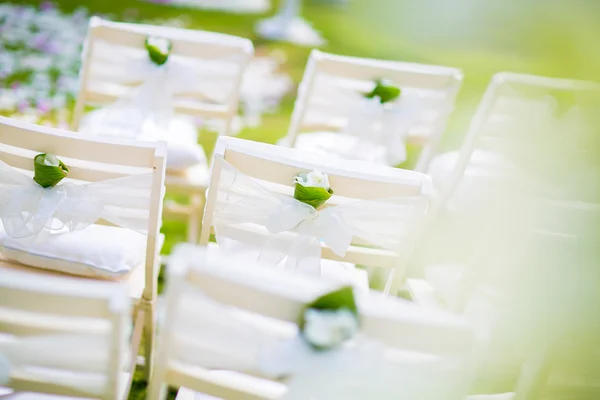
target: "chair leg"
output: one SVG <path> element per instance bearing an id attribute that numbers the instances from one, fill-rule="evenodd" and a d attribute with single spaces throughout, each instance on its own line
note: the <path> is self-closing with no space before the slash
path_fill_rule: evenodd
<path id="1" fill-rule="evenodd" d="M 168 385 L 164 383 L 164 373 L 158 371 L 158 368 L 153 375 L 149 383 L 147 391 L 147 395 L 146 400 L 165 400 L 167 397 L 168 389 Z"/>
<path id="2" fill-rule="evenodd" d="M 188 221 L 188 225 L 187 240 L 190 243 L 197 243 L 200 230 L 200 223 L 202 218 L 204 202 L 204 196 L 201 194 L 192 194 L 190 200 L 190 209 L 191 209 Z"/>
<path id="3" fill-rule="evenodd" d="M 532 400 L 539 399 L 550 374 L 553 354 L 551 350 L 546 350 L 540 352 L 525 362 L 522 367 L 521 375 L 518 380 L 515 392 L 516 392 L 514 400 Z"/>
<path id="4" fill-rule="evenodd" d="M 144 366 L 145 370 L 145 378 L 149 381 L 152 374 L 154 349 L 155 343 L 155 331 L 156 311 L 154 302 L 146 300 L 142 300 L 144 307 L 144 352 L 145 362 Z"/>

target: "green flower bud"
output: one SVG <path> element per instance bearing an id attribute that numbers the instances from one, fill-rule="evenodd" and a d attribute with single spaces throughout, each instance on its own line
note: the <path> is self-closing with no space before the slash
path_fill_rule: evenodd
<path id="1" fill-rule="evenodd" d="M 379 97 L 381 104 L 384 104 L 396 100 L 401 94 L 401 89 L 393 84 L 390 80 L 380 79 L 375 81 L 376 87 L 370 92 L 364 95 L 365 98 L 370 98 Z"/>
<path id="2" fill-rule="evenodd" d="M 162 65 L 166 63 L 170 54 L 172 49 L 172 45 L 171 41 L 165 38 L 160 37 L 148 36 L 145 42 L 145 46 L 148 52 L 149 58 L 157 65 Z"/>
<path id="3" fill-rule="evenodd" d="M 64 163 L 54 156 L 49 154 L 39 154 L 34 157 L 34 176 L 33 180 L 41 186 L 45 188 L 55 186 L 68 175 L 69 171 L 68 167 Z"/>
<path id="4" fill-rule="evenodd" d="M 315 208 L 316 209 L 322 205 L 332 196 L 333 192 L 329 186 L 327 175 L 316 171 L 302 173 L 297 176 L 294 181 L 295 185 L 294 198 Z"/>

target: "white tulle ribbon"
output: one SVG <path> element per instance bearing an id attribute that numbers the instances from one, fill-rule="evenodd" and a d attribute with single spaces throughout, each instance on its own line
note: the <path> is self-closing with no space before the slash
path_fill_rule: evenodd
<path id="1" fill-rule="evenodd" d="M 171 332 L 169 345 L 175 361 L 215 370 L 226 370 L 258 374 L 271 379 L 285 379 L 287 389 L 281 400 L 329 400 L 334 399 L 357 400 L 371 399 L 386 400 L 404 400 L 459 399 L 464 389 L 461 376 L 463 360 L 449 359 L 423 354 L 395 352 L 376 340 L 367 338 L 360 334 L 347 344 L 333 350 L 317 352 L 305 343 L 294 325 L 283 326 L 279 323 L 217 303 L 198 293 L 184 294 L 186 307 L 178 309 L 178 314 L 169 328 Z"/>
<path id="2" fill-rule="evenodd" d="M 203 98 L 198 100 L 219 104 L 225 103 L 232 92 L 234 81 L 227 72 L 232 66 L 226 62 L 233 60 L 234 56 L 219 59 L 193 60 L 171 54 L 164 65 L 155 65 L 144 51 L 127 55 L 128 64 L 127 73 L 128 78 L 122 78 L 120 83 L 125 84 L 141 82 L 139 85 L 128 91 L 113 104 L 105 109 L 103 116 L 98 123 L 88 129 L 93 134 L 107 135 L 136 138 L 143 134 L 145 139 L 158 139 L 169 140 L 173 134 L 168 130 L 175 110 L 175 96 L 180 93 L 189 93 Z"/>
<path id="3" fill-rule="evenodd" d="M 242 173 L 221 158 L 222 166 L 214 215 L 214 223 L 217 241 L 227 251 L 230 240 L 244 242 L 244 236 L 237 228 L 246 224 L 255 224 L 265 226 L 269 233 L 267 239 L 257 247 L 260 249 L 259 261 L 276 265 L 286 258 L 285 267 L 313 274 L 320 274 L 321 243 L 326 244 L 337 256 L 344 257 L 354 237 L 359 238 L 374 246 L 399 251 L 408 235 L 414 234 L 428 207 L 428 200 L 425 196 L 417 197 L 402 197 L 353 202 L 318 210 L 290 196 L 273 192 L 265 188 Z"/>
<path id="4" fill-rule="evenodd" d="M 149 202 L 152 186 L 152 173 L 134 175 L 86 184 L 78 184 L 63 181 L 53 188 L 44 188 L 33 181 L 32 177 L 0 161 L 0 219 L 8 235 L 12 238 L 28 242 L 44 240 L 47 235 L 72 231 L 82 229 L 94 223 L 99 219 L 103 219 L 116 225 L 142 232 L 146 232 L 149 212 Z"/>
<path id="5" fill-rule="evenodd" d="M 357 143 L 349 152 L 359 154 L 364 151 L 364 143 L 372 143 L 382 146 L 387 149 L 387 164 L 396 165 L 405 161 L 407 157 L 405 139 L 412 127 L 421 120 L 426 104 L 417 92 L 408 89 L 402 92 L 398 99 L 390 103 L 381 104 L 378 96 L 372 99 L 354 96 L 353 104 L 349 109 L 348 123 L 342 132 L 359 138 Z"/>

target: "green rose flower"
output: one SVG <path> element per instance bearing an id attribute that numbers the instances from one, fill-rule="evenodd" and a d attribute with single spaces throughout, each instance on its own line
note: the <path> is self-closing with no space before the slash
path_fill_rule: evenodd
<path id="1" fill-rule="evenodd" d="M 156 65 L 160 66 L 166 63 L 170 54 L 172 49 L 172 45 L 171 41 L 165 38 L 160 37 L 148 36 L 145 42 L 145 46 L 148 52 L 149 57 Z"/>
<path id="2" fill-rule="evenodd" d="M 33 180 L 41 186 L 45 188 L 55 186 L 69 174 L 69 168 L 54 155 L 42 153 L 44 154 L 39 154 L 34 157 L 34 176 Z"/>
<path id="3" fill-rule="evenodd" d="M 294 181 L 295 185 L 294 198 L 315 208 L 315 209 L 319 207 L 327 201 L 332 196 L 333 192 L 330 187 L 327 175 L 317 171 L 306 173 L 302 173 L 295 177 Z"/>
<path id="4" fill-rule="evenodd" d="M 391 81 L 384 79 L 380 79 L 375 81 L 375 85 L 374 89 L 370 92 L 365 94 L 364 97 L 370 99 L 375 97 L 379 97 L 381 104 L 384 104 L 396 100 L 401 94 L 401 89 L 393 84 Z"/>

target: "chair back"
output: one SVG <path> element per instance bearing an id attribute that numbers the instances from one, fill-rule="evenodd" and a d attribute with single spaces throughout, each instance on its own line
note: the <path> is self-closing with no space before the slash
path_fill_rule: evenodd
<path id="1" fill-rule="evenodd" d="M 156 291 L 156 267 L 160 250 L 158 245 L 164 192 L 166 153 L 166 142 L 145 142 L 115 138 L 84 136 L 72 132 L 35 125 L 12 119 L 0 117 L 0 160 L 23 173 L 33 175 L 34 163 L 33 159 L 37 154 L 44 153 L 56 155 L 69 169 L 69 174 L 63 182 L 78 184 L 100 184 L 126 177 L 131 183 L 131 187 L 125 188 L 118 194 L 110 191 L 113 186 L 106 184 L 103 194 L 114 220 L 128 221 L 128 225 L 138 226 L 147 233 L 146 259 L 146 295 L 150 298 L 154 298 Z M 99 219 L 96 224 L 112 225 L 107 220 Z M 111 202 L 111 192 L 116 200 Z"/>
<path id="2" fill-rule="evenodd" d="M 40 276 L 4 269 L 0 283 L 0 360 L 2 364 L 0 375 L 3 385 L 17 391 L 46 393 L 58 395 L 110 400 L 126 398 L 128 380 L 123 372 L 128 366 L 131 303 L 125 287 L 108 282 L 75 280 L 71 278 L 52 276 Z"/>
<path id="3" fill-rule="evenodd" d="M 295 398 L 293 390 L 307 388 L 298 380 L 307 379 L 298 375 L 309 372 L 299 366 L 292 367 L 291 375 L 287 375 L 288 388 L 265 367 L 268 359 L 280 350 L 284 351 L 283 363 L 305 362 L 286 346 L 277 346 L 298 337 L 297 322 L 306 305 L 318 297 L 340 287 L 340 283 L 255 264 L 248 265 L 247 260 L 225 257 L 220 254 L 209 253 L 201 247 L 186 244 L 178 246 L 170 260 L 167 294 L 167 315 L 159 346 L 156 372 L 152 379 L 149 399 L 160 399 L 160 388 L 168 384 L 180 386 L 225 399 L 280 398 L 287 390 L 292 391 L 284 398 Z M 365 353 L 358 352 L 347 367 L 367 365 L 368 376 L 355 377 L 351 382 L 351 376 L 339 371 L 343 391 L 348 395 L 354 390 L 362 394 L 343 398 L 370 398 L 374 393 L 378 399 L 463 399 L 468 388 L 469 367 L 474 341 L 472 330 L 461 318 L 443 313 L 429 313 L 402 299 L 362 292 L 355 295 L 360 315 L 362 340 L 372 341 L 373 347 Z M 337 386 L 340 382 L 311 381 L 310 395 L 316 398 L 339 398 L 322 396 L 328 385 Z M 336 355 L 322 354 L 317 363 L 310 365 L 324 372 L 335 363 Z M 383 364 L 373 361 L 381 355 L 379 345 L 386 349 Z M 436 389 L 431 389 L 430 380 L 436 381 Z M 374 383 L 375 376 L 386 377 Z M 431 393 L 438 391 L 438 398 Z"/>
<path id="4" fill-rule="evenodd" d="M 222 134 L 228 134 L 232 120 L 237 113 L 241 83 L 244 72 L 253 55 L 253 44 L 248 39 L 217 33 L 153 25 L 111 22 L 92 16 L 83 52 L 83 62 L 80 73 L 80 88 L 73 119 L 72 129 L 77 130 L 86 105 L 100 106 L 110 104 L 130 92 L 132 87 L 140 83 L 140 72 L 131 66 L 138 60 L 148 58 L 145 41 L 148 36 L 162 37 L 171 41 L 172 47 L 169 59 L 175 59 L 195 70 L 203 85 L 208 88 L 216 88 L 219 94 L 218 98 L 200 92 L 193 86 L 194 90 L 173 93 L 175 112 L 186 115 L 213 119 L 223 121 L 224 127 Z"/>
<path id="5" fill-rule="evenodd" d="M 535 166 L 530 160 L 540 159 L 539 151 L 556 151 L 564 157 L 568 154 L 580 153 L 587 146 L 579 140 L 589 140 L 591 135 L 585 132 L 572 132 L 574 128 L 567 128 L 555 135 L 547 129 L 546 123 L 549 117 L 575 120 L 583 114 L 578 110 L 570 109 L 561 113 L 561 102 L 573 106 L 584 106 L 600 93 L 600 85 L 590 82 L 502 72 L 495 75 L 487 89 L 469 128 L 466 138 L 460 150 L 458 159 L 448 183 L 441 189 L 439 199 L 434 206 L 434 210 L 445 207 L 450 198 L 457 195 L 459 188 L 466 181 L 484 182 L 494 178 L 503 179 L 513 177 L 515 172 L 521 174 L 517 169 L 528 169 Z M 574 129 L 585 130 L 585 125 Z M 560 126 L 557 121 L 555 128 Z"/>
<path id="6" fill-rule="evenodd" d="M 455 68 L 336 55 L 313 50 L 310 56 L 298 93 L 288 134 L 288 140 L 292 148 L 299 133 L 322 130 L 331 131 L 339 131 L 347 125 L 352 109 L 352 99 L 358 94 L 372 91 L 373 82 L 378 79 L 388 79 L 403 90 L 416 92 L 421 100 L 423 111 L 421 120 L 412 127 L 408 133 L 407 141 L 422 146 L 422 152 L 416 168 L 417 171 L 424 171 L 432 158 L 437 153 L 440 140 L 462 82 L 462 72 Z"/>
<path id="7" fill-rule="evenodd" d="M 324 208 L 338 206 L 360 201 L 403 198 L 409 201 L 415 200 L 414 206 L 408 205 L 397 226 L 377 232 L 380 238 L 389 235 L 403 235 L 399 245 L 391 251 L 378 248 L 355 235 L 351 245 L 343 258 L 335 254 L 329 247 L 322 245 L 322 258 L 388 269 L 400 280 L 404 273 L 404 259 L 410 253 L 419 230 L 420 221 L 424 217 L 430 192 L 430 182 L 427 176 L 417 172 L 399 169 L 358 161 L 334 159 L 329 160 L 319 155 L 290 148 L 220 136 L 216 146 L 202 228 L 200 243 L 206 245 L 215 226 L 215 215 L 223 204 L 246 201 L 243 194 L 239 199 L 226 186 L 232 179 L 229 171 L 246 176 L 267 190 L 277 194 L 294 195 L 294 177 L 303 172 L 317 170 L 328 175 L 330 185 L 335 194 L 325 203 Z M 255 224 L 236 225 L 236 235 L 240 241 L 256 246 L 263 242 L 268 234 L 266 227 Z M 361 220 L 368 224 L 373 222 L 370 218 L 388 219 L 389 215 L 379 218 L 372 207 L 362 214 Z"/>

